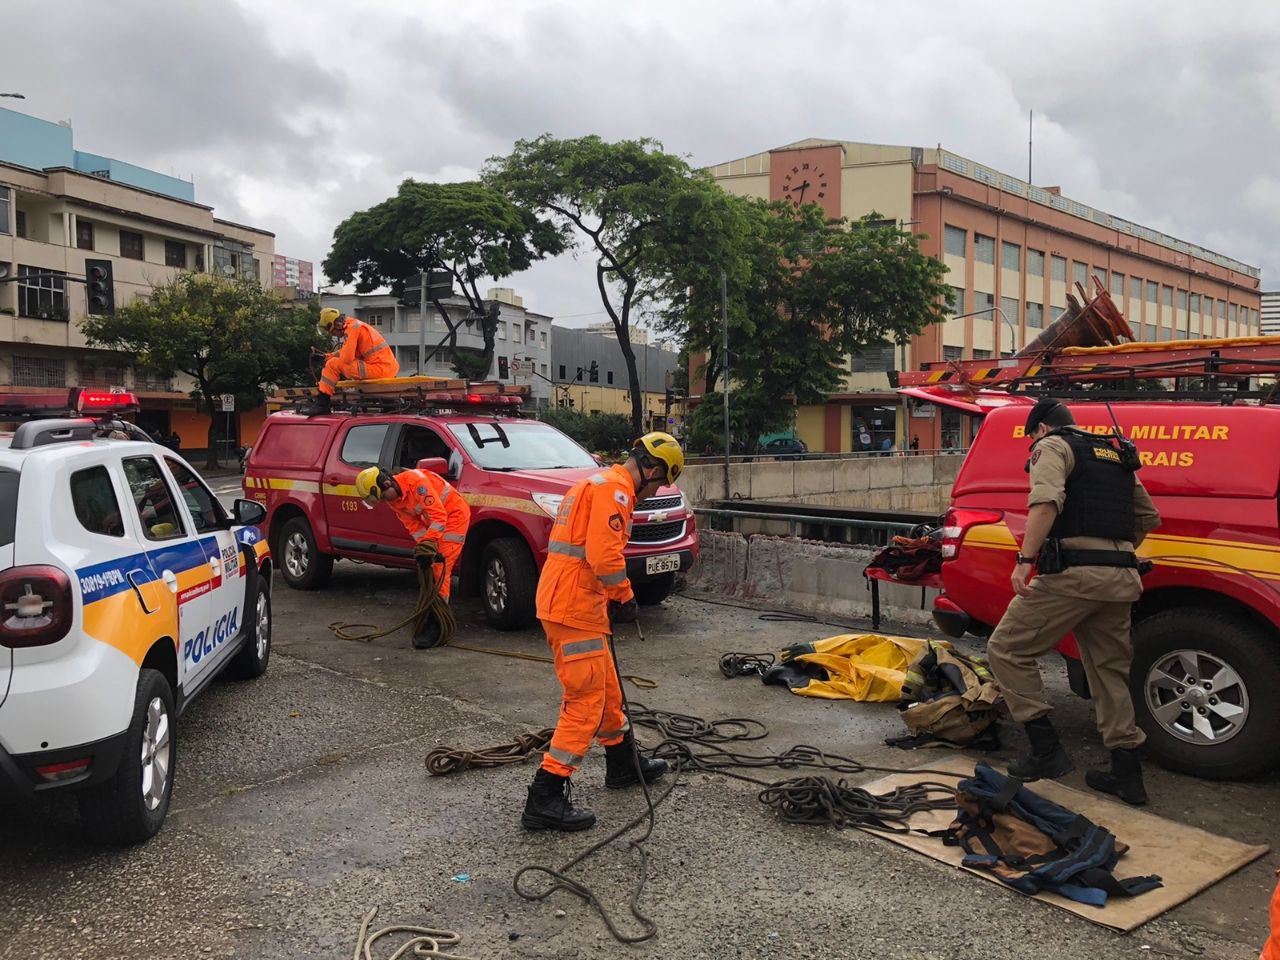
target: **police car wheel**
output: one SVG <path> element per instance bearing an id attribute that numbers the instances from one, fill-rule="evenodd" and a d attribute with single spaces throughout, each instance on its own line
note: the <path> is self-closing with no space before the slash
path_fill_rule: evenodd
<path id="1" fill-rule="evenodd" d="M 271 597 L 260 582 L 248 608 L 253 612 L 246 643 L 227 666 L 227 675 L 234 679 L 253 679 L 265 674 L 271 654 L 272 622 Z"/>
<path id="2" fill-rule="evenodd" d="M 321 589 L 328 581 L 332 573 L 334 557 L 319 551 L 310 525 L 305 518 L 300 516 L 289 519 L 281 529 L 273 552 L 279 559 L 280 570 L 285 581 L 290 587 L 300 590 Z"/>
<path id="3" fill-rule="evenodd" d="M 498 537 L 486 545 L 481 557 L 481 599 L 486 618 L 492 625 L 502 630 L 515 630 L 529 625 L 535 620 L 535 592 L 537 580 L 537 571 L 528 548 L 522 539 L 515 537 Z"/>
<path id="4" fill-rule="evenodd" d="M 120 765 L 110 780 L 78 792 L 77 797 L 82 825 L 93 840 L 108 844 L 134 844 L 148 839 L 160 829 L 168 810 L 172 791 L 177 750 L 173 693 L 168 681 L 160 672 L 145 668 L 140 671 L 132 719 Z"/>
<path id="5" fill-rule="evenodd" d="M 1262 630 L 1243 617 L 1206 609 L 1176 608 L 1158 613 L 1136 624 L 1130 684 L 1139 723 L 1148 735 L 1148 749 L 1165 767 L 1209 779 L 1240 780 L 1263 773 L 1280 762 L 1280 739 L 1273 734 L 1280 725 L 1280 702 L 1269 693 L 1280 688 L 1280 652 Z"/>

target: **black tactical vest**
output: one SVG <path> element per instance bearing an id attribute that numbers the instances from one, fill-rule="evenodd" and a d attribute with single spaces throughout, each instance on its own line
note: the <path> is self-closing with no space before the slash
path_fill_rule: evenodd
<path id="1" fill-rule="evenodd" d="M 1075 465 L 1065 483 L 1065 502 L 1050 532 L 1052 538 L 1087 537 L 1132 541 L 1135 530 L 1133 497 L 1134 481 L 1132 472 L 1124 466 L 1114 445 L 1106 440 L 1067 426 L 1051 433 L 1067 441 L 1074 455 Z"/>

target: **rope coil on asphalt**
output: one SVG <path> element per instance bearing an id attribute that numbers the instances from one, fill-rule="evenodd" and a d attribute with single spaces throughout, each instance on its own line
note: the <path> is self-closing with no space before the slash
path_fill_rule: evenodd
<path id="1" fill-rule="evenodd" d="M 461 943 L 461 936 L 457 932 L 416 925 L 390 925 L 370 934 L 367 929 L 379 910 L 375 905 L 367 912 L 360 926 L 359 938 L 352 960 L 373 960 L 372 949 L 375 942 L 385 937 L 396 934 L 410 934 L 411 938 L 398 947 L 386 960 L 400 960 L 411 952 L 416 957 L 435 957 L 450 960 L 477 960 L 460 954 L 442 952 Z"/>
<path id="2" fill-rule="evenodd" d="M 456 620 L 447 599 L 440 595 L 444 565 L 444 559 L 433 542 L 425 542 L 415 545 L 414 556 L 419 586 L 418 600 L 410 615 L 387 629 L 380 630 L 374 625 L 338 621 L 330 624 L 330 628 L 338 639 L 361 642 L 368 642 L 388 636 L 411 624 L 412 635 L 416 637 L 424 631 L 429 620 L 434 619 L 441 627 L 436 646 L 447 645 L 456 633 Z"/>
<path id="3" fill-rule="evenodd" d="M 775 663 L 776 657 L 772 652 L 758 653 L 728 652 L 721 655 L 719 662 L 719 669 L 724 677 L 729 678 L 748 676 L 762 676 L 767 669 Z"/>
<path id="4" fill-rule="evenodd" d="M 537 732 L 522 734 L 513 742 L 475 750 L 444 747 L 438 747 L 428 752 L 425 758 L 425 766 L 432 776 L 444 776 L 464 770 L 489 768 L 522 762 L 535 752 L 544 749 L 549 745 L 555 728 L 546 728 Z"/>

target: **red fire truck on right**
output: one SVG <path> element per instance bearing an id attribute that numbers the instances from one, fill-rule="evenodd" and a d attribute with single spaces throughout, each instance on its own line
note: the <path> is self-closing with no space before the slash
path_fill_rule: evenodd
<path id="1" fill-rule="evenodd" d="M 1107 434 L 1117 427 L 1139 447 L 1142 481 L 1162 515 L 1162 525 L 1145 540 L 1138 553 L 1154 562 L 1134 611 L 1134 656 L 1129 683 L 1151 755 L 1170 768 L 1212 779 L 1238 779 L 1260 774 L 1280 762 L 1280 410 L 1276 377 L 1280 372 L 1280 337 L 1129 343 L 1129 326 L 1097 281 L 1094 298 L 1084 303 L 1084 292 L 1038 340 L 1004 361 L 943 361 L 900 376 L 901 393 L 961 410 L 975 417 L 976 435 L 955 482 L 943 527 L 942 593 L 935 600 L 934 619 L 950 635 L 988 636 L 1012 598 L 1010 576 L 1026 520 L 1028 442 L 1021 429 L 1029 406 L 1041 395 L 1055 396 L 1067 403 L 1081 428 Z M 1088 697 L 1087 683 L 1072 636 L 1061 642 L 1073 691 Z"/>

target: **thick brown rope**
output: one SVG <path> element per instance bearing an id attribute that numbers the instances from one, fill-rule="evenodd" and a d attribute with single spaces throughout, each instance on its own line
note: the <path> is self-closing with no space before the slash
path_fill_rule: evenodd
<path id="1" fill-rule="evenodd" d="M 411 624 L 413 636 L 418 636 L 425 630 L 429 620 L 433 619 L 440 625 L 440 634 L 436 646 L 447 645 L 456 634 L 456 619 L 447 600 L 439 595 L 444 573 L 444 560 L 435 544 L 429 541 L 415 545 L 414 555 L 419 585 L 418 601 L 409 616 L 387 629 L 379 630 L 375 625 L 337 621 L 328 625 L 338 639 L 362 642 L 370 642 L 393 634 Z"/>
<path id="2" fill-rule="evenodd" d="M 399 946 L 386 960 L 400 960 L 411 953 L 416 957 L 435 957 L 447 960 L 476 960 L 459 954 L 446 953 L 442 950 L 457 946 L 461 941 L 461 935 L 453 931 L 415 925 L 396 925 L 388 926 L 370 934 L 367 929 L 379 910 L 374 906 L 366 914 L 361 924 L 358 941 L 352 960 L 373 960 L 372 948 L 375 942 L 390 935 L 399 934 L 411 934 L 410 939 Z"/>
<path id="3" fill-rule="evenodd" d="M 545 749 L 549 744 L 554 733 L 554 728 L 546 728 L 534 733 L 521 734 L 512 742 L 474 750 L 446 747 L 438 747 L 428 752 L 424 762 L 429 773 L 434 776 L 443 776 L 469 769 L 482 769 L 522 762 L 534 753 Z"/>

